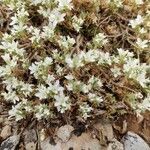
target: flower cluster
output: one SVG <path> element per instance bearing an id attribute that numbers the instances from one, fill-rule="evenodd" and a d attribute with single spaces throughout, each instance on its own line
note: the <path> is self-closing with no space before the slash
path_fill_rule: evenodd
<path id="1" fill-rule="evenodd" d="M 83 103 L 80 107 L 80 109 L 79 109 L 81 114 L 84 119 L 88 119 L 86 118 L 90 117 L 90 114 L 93 109 L 93 108 L 88 105 L 87 103 Z"/>
<path id="2" fill-rule="evenodd" d="M 116 36 L 108 32 L 107 24 L 109 24 L 109 30 L 113 20 L 119 12 L 119 10 L 124 11 L 124 6 L 128 5 L 122 0 L 106 0 L 107 6 L 99 5 L 98 1 L 92 0 L 91 10 L 85 12 L 84 4 L 81 6 L 76 5 L 74 1 L 68 0 L 2 0 L 2 2 L 8 12 L 8 24 L 6 29 L 0 33 L 1 42 L 0 43 L 0 80 L 2 81 L 1 94 L 2 99 L 13 107 L 9 112 L 10 117 L 15 117 L 16 121 L 27 118 L 29 115 L 37 120 L 58 118 L 71 113 L 80 116 L 85 120 L 92 116 L 96 116 L 98 111 L 102 109 L 109 113 L 114 109 L 120 99 L 123 103 L 126 97 L 133 97 L 137 100 L 135 103 L 131 102 L 131 107 L 138 112 L 150 110 L 150 92 L 149 63 L 148 50 L 150 47 L 149 33 L 150 29 L 150 13 L 148 10 L 144 12 L 138 11 L 142 5 L 148 4 L 148 1 L 138 0 L 132 0 L 130 4 L 138 13 L 131 18 L 123 18 L 123 21 L 114 21 L 119 22 L 118 33 Z M 122 31 L 125 26 L 120 24 L 124 21 L 128 29 L 121 32 L 120 27 Z M 129 36 L 132 32 L 136 37 Z M 105 12 L 107 14 L 100 15 L 101 12 Z M 95 21 L 91 21 L 95 17 Z M 118 43 L 114 43 L 119 39 Z"/>
<path id="3" fill-rule="evenodd" d="M 82 27 L 81 27 L 84 22 L 84 20 L 80 17 L 81 18 L 77 18 L 77 16 L 73 16 L 72 19 L 73 19 L 73 23 L 72 24 L 74 28 L 78 33 Z"/>

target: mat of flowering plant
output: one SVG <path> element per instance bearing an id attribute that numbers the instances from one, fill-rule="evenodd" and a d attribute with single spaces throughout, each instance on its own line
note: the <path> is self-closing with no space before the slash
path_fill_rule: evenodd
<path id="1" fill-rule="evenodd" d="M 1 116 L 5 116 L 8 120 L 20 124 L 27 122 L 31 125 L 33 122 L 59 126 L 63 124 L 75 124 L 79 122 L 86 124 L 94 123 L 97 119 L 106 118 L 113 120 L 124 115 L 133 114 L 141 118 L 143 113 L 150 110 L 150 0 L 0 0 L 0 99 L 0 105 L 6 110 L 1 112 Z"/>

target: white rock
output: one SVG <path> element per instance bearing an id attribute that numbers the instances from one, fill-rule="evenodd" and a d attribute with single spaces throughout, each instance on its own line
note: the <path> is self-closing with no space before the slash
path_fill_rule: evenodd
<path id="1" fill-rule="evenodd" d="M 123 144 L 118 141 L 119 140 L 113 139 L 111 142 L 111 144 L 110 142 L 107 148 L 107 150 L 124 150 L 123 145 Z"/>
<path id="2" fill-rule="evenodd" d="M 107 145 L 107 143 L 112 141 L 114 138 L 113 129 L 111 123 L 107 122 L 104 122 L 102 121 L 94 125 L 94 129 L 95 128 L 98 130 L 99 134 L 99 138 L 101 145 Z"/>
<path id="3" fill-rule="evenodd" d="M 57 141 L 57 143 L 55 144 L 51 144 L 50 142 L 50 138 L 47 139 L 41 142 L 41 149 L 44 150 L 104 150 L 100 144 L 98 139 L 93 139 L 90 135 L 89 133 L 84 133 L 80 136 L 76 136 L 74 135 L 68 140 L 70 141 L 65 142 Z"/>
<path id="4" fill-rule="evenodd" d="M 76 136 L 75 135 L 71 137 L 71 138 L 67 143 L 63 143 L 62 146 L 62 150 L 67 150 L 71 149 L 76 150 L 102 150 L 102 148 L 98 139 L 95 139 L 91 137 L 89 133 L 82 133 L 82 135 L 78 137 Z"/>
<path id="5" fill-rule="evenodd" d="M 67 142 L 69 139 L 71 135 L 71 132 L 75 129 L 73 127 L 69 125 L 65 125 L 65 126 L 60 127 L 57 132 L 57 134 L 58 138 L 62 140 L 63 142 Z"/>
<path id="6" fill-rule="evenodd" d="M 18 145 L 20 139 L 20 135 L 14 135 L 10 137 L 1 143 L 0 150 L 15 150 L 17 145 Z"/>
<path id="7" fill-rule="evenodd" d="M 29 130 L 26 130 L 24 133 L 24 137 L 25 135 L 24 140 L 25 145 L 26 143 L 35 142 L 36 144 L 37 140 L 37 135 L 35 130 L 33 129 Z"/>
<path id="8" fill-rule="evenodd" d="M 132 132 L 127 132 L 127 133 L 122 139 L 122 141 L 124 145 L 125 150 L 150 150 L 150 148 L 146 142 L 139 136 L 136 134 Z"/>
<path id="9" fill-rule="evenodd" d="M 50 138 L 47 138 L 47 139 L 41 142 L 41 150 L 62 150 L 62 146 L 60 145 L 62 145 L 61 142 L 57 142 L 57 144 L 56 145 L 52 145 L 50 142 Z"/>
<path id="10" fill-rule="evenodd" d="M 29 142 L 31 143 L 27 143 L 25 146 L 26 150 L 36 150 L 36 144 L 33 142 Z"/>
<path id="11" fill-rule="evenodd" d="M 8 125 L 4 126 L 4 127 L 1 132 L 0 136 L 4 139 L 5 139 L 11 135 L 11 126 Z"/>
<path id="12" fill-rule="evenodd" d="M 37 138 L 36 131 L 33 129 L 29 130 L 28 130 L 24 132 L 24 142 L 26 150 L 36 150 L 37 140 Z"/>

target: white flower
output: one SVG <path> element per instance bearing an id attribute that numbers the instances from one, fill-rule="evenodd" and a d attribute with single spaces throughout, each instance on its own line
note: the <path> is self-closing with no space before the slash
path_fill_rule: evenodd
<path id="1" fill-rule="evenodd" d="M 57 106 L 57 110 L 62 113 L 66 112 L 65 111 L 70 109 L 71 108 L 71 104 L 68 96 L 66 97 L 63 92 L 58 93 L 60 94 L 54 96 L 55 100 L 56 100 L 54 104 L 55 106 L 56 108 Z"/>
<path id="2" fill-rule="evenodd" d="M 2 42 L 2 45 L 0 45 L 0 48 L 4 50 L 4 51 L 10 53 L 8 54 L 14 55 L 14 52 L 16 55 L 23 56 L 25 52 L 26 51 L 22 48 L 18 48 L 18 42 L 12 41 L 13 42 L 8 42 L 4 41 L 6 42 Z"/>
<path id="3" fill-rule="evenodd" d="M 28 32 L 32 34 L 32 37 L 30 39 L 32 43 L 39 43 L 39 42 L 41 38 L 41 31 L 39 29 L 32 26 L 31 25 L 28 29 Z"/>
<path id="4" fill-rule="evenodd" d="M 53 1 L 53 0 L 31 0 L 32 4 L 36 6 L 36 5 L 40 4 L 45 5 L 51 4 Z M 54 1 L 54 2 L 55 2 L 56 1 Z"/>
<path id="5" fill-rule="evenodd" d="M 21 91 L 21 95 L 22 93 L 26 96 L 29 96 L 33 90 L 32 87 L 34 86 L 32 84 L 24 83 L 23 81 L 19 81 L 17 78 L 13 77 L 10 77 L 8 78 L 2 82 L 6 85 L 6 89 L 9 91 L 14 90 L 14 89 L 18 91 L 19 94 Z"/>
<path id="6" fill-rule="evenodd" d="M 58 9 L 60 9 L 61 10 L 66 8 L 70 10 L 74 7 L 73 6 L 71 2 L 73 0 L 57 0 L 58 2 Z"/>
<path id="7" fill-rule="evenodd" d="M 136 44 L 137 44 L 139 48 L 143 49 L 148 47 L 148 40 L 144 40 L 142 41 L 139 37 L 136 42 Z"/>
<path id="8" fill-rule="evenodd" d="M 77 54 L 79 55 L 74 55 L 72 59 L 70 56 L 71 55 L 66 55 L 65 60 L 65 61 L 70 68 L 76 68 L 84 66 L 83 61 L 83 55 Z"/>
<path id="9" fill-rule="evenodd" d="M 144 3 L 143 0 L 135 0 L 135 3 L 138 5 L 140 5 Z"/>
<path id="10" fill-rule="evenodd" d="M 79 110 L 81 114 L 81 116 L 86 120 L 89 116 L 90 118 L 90 114 L 93 109 L 94 108 L 90 107 L 86 102 L 82 104 L 81 104 L 79 108 Z"/>
<path id="11" fill-rule="evenodd" d="M 31 0 L 32 4 L 35 5 L 36 5 L 42 2 L 44 0 Z"/>
<path id="12" fill-rule="evenodd" d="M 123 69 L 124 72 L 129 72 L 134 70 L 131 69 L 136 68 L 137 69 L 139 65 L 139 60 L 137 59 L 130 59 L 124 64 Z"/>
<path id="13" fill-rule="evenodd" d="M 49 92 L 48 88 L 47 88 L 43 85 L 38 85 L 37 91 L 39 91 L 34 95 L 37 97 L 41 100 L 43 99 L 47 99 L 48 97 Z"/>
<path id="14" fill-rule="evenodd" d="M 12 41 L 13 40 L 13 36 L 7 33 L 3 33 L 3 39 L 2 37 L 3 41 L 7 42 L 5 41 Z"/>
<path id="15" fill-rule="evenodd" d="M 119 8 L 120 7 L 124 6 L 123 5 L 122 3 L 124 2 L 121 0 L 106 0 L 107 3 L 110 4 L 114 5 Z"/>
<path id="16" fill-rule="evenodd" d="M 48 70 L 51 65 L 53 61 L 54 60 L 50 57 L 44 57 L 46 58 L 42 61 L 37 62 L 33 63 L 32 64 L 29 68 L 31 74 L 33 74 L 36 79 L 41 78 L 41 79 L 46 80 L 48 75 Z"/>
<path id="17" fill-rule="evenodd" d="M 5 55 L 0 56 L 5 60 L 7 64 L 4 66 L 0 66 L 0 77 L 5 77 L 13 75 L 12 74 L 13 69 L 17 66 L 17 59 L 18 58 L 14 57 L 11 58 L 9 54 L 5 54 Z"/>
<path id="18" fill-rule="evenodd" d="M 100 52 L 99 61 L 98 59 L 98 64 L 102 65 L 100 64 L 106 64 L 111 65 L 112 64 L 112 60 L 109 53 L 107 51 L 106 53 Z"/>
<path id="19" fill-rule="evenodd" d="M 147 30 L 144 28 L 140 28 L 139 31 L 142 35 L 143 34 L 147 33 Z"/>
<path id="20" fill-rule="evenodd" d="M 19 23 L 19 21 L 17 15 L 15 13 L 15 15 L 11 17 L 12 22 L 9 24 L 13 26 L 14 25 Z"/>
<path id="21" fill-rule="evenodd" d="M 123 1 L 121 0 L 114 0 L 115 5 L 118 7 L 118 8 L 123 6 Z"/>
<path id="22" fill-rule="evenodd" d="M 16 25 L 13 25 L 13 28 L 11 30 L 11 34 L 15 36 L 16 35 L 19 33 L 20 33 L 26 30 L 27 28 L 27 26 L 22 23 L 18 22 L 20 23 Z"/>
<path id="23" fill-rule="evenodd" d="M 138 92 L 139 93 L 135 93 L 135 97 L 140 99 L 144 98 L 143 97 L 142 93 Z"/>
<path id="24" fill-rule="evenodd" d="M 39 120 L 44 118 L 45 119 L 49 118 L 47 117 L 51 117 L 54 115 L 52 113 L 46 104 L 42 104 L 35 106 L 35 117 Z"/>
<path id="25" fill-rule="evenodd" d="M 121 75 L 121 69 L 115 66 L 114 68 L 111 68 L 111 70 L 115 78 Z"/>
<path id="26" fill-rule="evenodd" d="M 25 105 L 24 108 L 27 113 L 31 113 L 33 110 L 32 106 L 28 105 Z"/>
<path id="27" fill-rule="evenodd" d="M 102 102 L 103 102 L 103 98 L 102 97 L 97 95 L 93 93 L 89 93 L 88 96 L 90 102 L 98 104 Z"/>
<path id="28" fill-rule="evenodd" d="M 23 111 L 22 110 L 22 103 L 21 102 L 19 103 L 16 105 L 11 107 L 13 108 L 8 112 L 9 114 L 10 119 L 11 117 L 15 117 L 15 120 L 18 121 L 26 117 L 25 116 L 25 115 Z"/>
<path id="29" fill-rule="evenodd" d="M 146 110 L 150 111 L 150 94 L 148 94 L 146 98 L 142 101 L 143 102 L 138 104 L 138 109 L 142 112 L 144 112 Z"/>
<path id="30" fill-rule="evenodd" d="M 100 79 L 96 77 L 93 76 L 89 79 L 88 84 L 91 84 L 93 88 L 99 88 L 103 86 L 103 85 Z"/>
<path id="31" fill-rule="evenodd" d="M 68 80 L 73 80 L 74 78 L 72 74 L 70 74 L 64 77 Z"/>
<path id="32" fill-rule="evenodd" d="M 67 50 L 72 47 L 75 43 L 75 40 L 72 38 L 68 36 L 67 37 L 63 36 L 60 36 L 60 40 L 59 38 L 58 43 L 60 46 L 61 47 L 65 50 L 66 49 Z"/>
<path id="33" fill-rule="evenodd" d="M 73 68 L 74 67 L 73 60 L 71 57 L 72 56 L 66 55 L 65 61 L 70 68 Z"/>
<path id="34" fill-rule="evenodd" d="M 4 66 L 6 67 L 1 67 L 0 65 L 0 77 L 4 77 L 9 76 L 12 74 L 12 67 L 11 67 L 8 65 Z"/>
<path id="35" fill-rule="evenodd" d="M 66 86 L 68 91 L 73 91 L 74 90 L 74 86 L 72 82 L 68 83 Z"/>
<path id="36" fill-rule="evenodd" d="M 41 33 L 41 37 L 44 38 L 48 38 L 49 39 L 53 37 L 54 35 L 54 30 L 55 28 L 50 25 L 46 26 L 43 27 L 43 32 Z"/>
<path id="37" fill-rule="evenodd" d="M 38 66 L 36 64 L 32 63 L 32 65 L 28 68 L 30 69 L 30 73 L 33 74 L 37 72 L 38 70 Z"/>
<path id="38" fill-rule="evenodd" d="M 19 98 L 15 91 L 11 91 L 13 90 L 6 92 L 8 93 L 5 92 L 0 94 L 4 97 L 5 101 L 6 100 L 14 103 L 15 105 L 18 100 L 19 102 Z"/>
<path id="39" fill-rule="evenodd" d="M 46 9 L 45 7 L 39 6 L 39 10 L 37 10 L 38 12 L 39 13 L 45 17 L 46 18 L 48 18 L 50 13 L 51 13 L 51 9 L 49 8 Z"/>
<path id="40" fill-rule="evenodd" d="M 118 61 L 120 61 L 118 56 L 112 56 L 112 61 L 117 64 L 120 62 Z"/>
<path id="41" fill-rule="evenodd" d="M 33 88 L 32 90 L 33 85 L 31 84 L 20 82 L 20 86 L 22 86 L 20 89 L 25 96 L 30 96 L 31 92 L 32 94 Z"/>
<path id="42" fill-rule="evenodd" d="M 84 54 L 84 60 L 87 62 L 94 62 L 98 60 L 99 56 L 99 51 L 95 50 L 90 50 Z"/>
<path id="43" fill-rule="evenodd" d="M 5 54 L 1 56 L 6 63 L 8 64 L 11 60 L 10 54 L 5 53 Z"/>
<path id="44" fill-rule="evenodd" d="M 141 15 L 137 15 L 137 18 L 133 19 L 135 20 L 130 20 L 129 22 L 129 26 L 130 24 L 132 28 L 136 28 L 138 25 L 142 24 L 144 20 L 142 16 Z"/>
<path id="45" fill-rule="evenodd" d="M 56 72 L 58 67 L 59 69 L 58 70 L 60 69 L 61 70 L 60 68 L 60 66 L 63 70 L 63 67 L 58 64 L 63 61 L 64 61 L 66 55 L 63 55 L 61 51 L 58 51 L 57 49 L 53 50 L 52 55 L 52 57 L 53 57 L 55 62 L 57 62 L 56 67 Z M 60 74 L 61 72 L 60 70 Z M 59 72 L 59 71 L 58 71 L 58 72 Z"/>
<path id="46" fill-rule="evenodd" d="M 146 72 L 144 71 L 140 73 L 139 73 L 136 78 L 136 79 L 142 87 L 146 87 L 146 84 L 149 83 L 150 83 L 150 79 L 146 78 Z"/>
<path id="47" fill-rule="evenodd" d="M 6 89 L 9 91 L 13 89 L 17 89 L 17 88 L 19 85 L 19 80 L 17 78 L 13 77 L 10 77 L 6 79 L 2 82 L 6 85 Z"/>
<path id="48" fill-rule="evenodd" d="M 58 9 L 53 9 L 50 14 L 49 17 L 49 23 L 50 23 L 54 26 L 52 27 L 56 27 L 57 24 L 64 21 L 64 17 L 67 15 L 65 13 L 61 13 Z"/>
<path id="49" fill-rule="evenodd" d="M 117 49 L 119 56 L 119 60 L 122 62 L 126 62 L 126 61 L 134 56 L 133 52 L 129 52 L 129 50 L 125 50 L 121 48 L 119 48 Z"/>
<path id="50" fill-rule="evenodd" d="M 63 71 L 63 67 L 59 66 L 61 65 L 56 65 L 56 72 L 58 75 L 62 75 Z"/>
<path id="51" fill-rule="evenodd" d="M 107 41 L 105 34 L 104 36 L 104 33 L 100 33 L 96 35 L 93 39 L 93 44 L 97 47 L 101 47 L 108 43 L 108 39 Z"/>
<path id="52" fill-rule="evenodd" d="M 45 57 L 44 62 L 43 60 L 43 65 L 46 66 L 48 66 L 52 64 L 53 60 L 51 57 Z"/>
<path id="53" fill-rule="evenodd" d="M 49 87 L 52 92 L 56 94 L 60 93 L 58 92 L 63 92 L 64 90 L 64 88 L 60 85 L 60 81 L 59 80 L 55 80 L 57 81 L 53 84 L 53 87 L 52 85 L 50 86 Z"/>
<path id="54" fill-rule="evenodd" d="M 83 84 L 81 87 L 81 91 L 84 93 L 88 93 L 91 89 L 91 85 L 89 85 Z"/>
<path id="55" fill-rule="evenodd" d="M 48 75 L 47 80 L 45 81 L 48 85 L 52 83 L 51 82 L 55 80 L 54 76 L 52 75 Z"/>
<path id="56" fill-rule="evenodd" d="M 23 4 L 22 7 L 19 9 L 18 7 L 17 13 L 13 14 L 15 15 L 11 17 L 12 22 L 9 24 L 12 26 L 11 33 L 12 34 L 15 36 L 16 34 L 21 32 L 25 30 L 27 27 L 25 24 L 27 20 L 27 18 L 29 15 L 27 11 L 26 12 L 25 8 Z"/>
<path id="57" fill-rule="evenodd" d="M 19 18 L 23 19 L 25 16 L 29 16 L 29 13 L 26 11 L 24 6 L 21 6 L 23 7 L 19 10 L 17 10 L 17 14 Z"/>
<path id="58" fill-rule="evenodd" d="M 66 85 L 67 89 L 67 90 L 71 91 L 76 92 L 83 91 L 81 92 L 87 93 L 88 92 L 90 87 L 89 87 L 83 83 L 77 80 L 69 80 L 69 83 Z"/>
<path id="59" fill-rule="evenodd" d="M 140 64 L 139 59 L 132 59 L 134 58 L 130 59 L 125 63 L 127 64 L 124 64 L 123 69 L 124 72 L 128 77 L 129 78 L 136 80 L 142 87 L 146 87 L 146 84 L 150 82 L 150 81 L 147 77 L 146 79 L 146 74 L 148 66 L 147 65 L 143 63 L 144 64 Z"/>
<path id="60" fill-rule="evenodd" d="M 84 55 L 83 57 L 82 53 L 77 54 L 79 55 L 74 55 L 73 60 L 73 67 L 76 68 L 83 67 L 84 65 L 83 61 L 84 59 Z"/>
<path id="61" fill-rule="evenodd" d="M 25 6 L 25 2 L 24 1 L 17 1 L 14 3 L 14 1 L 9 1 L 8 5 L 10 10 L 16 10 L 16 9 L 19 9 Z M 3 0 L 2 0 L 3 1 Z M 5 0 L 4 1 L 5 1 Z"/>
<path id="62" fill-rule="evenodd" d="M 78 32 L 80 31 L 82 24 L 83 26 L 84 21 L 81 17 L 79 18 L 78 19 L 76 15 L 75 15 L 71 18 L 73 19 L 72 24 L 75 30 Z"/>

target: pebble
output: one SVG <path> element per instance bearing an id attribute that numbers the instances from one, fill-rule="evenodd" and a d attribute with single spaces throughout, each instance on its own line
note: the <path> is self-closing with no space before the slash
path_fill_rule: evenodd
<path id="1" fill-rule="evenodd" d="M 121 144 L 117 139 L 113 139 L 109 144 L 107 148 L 107 150 L 124 150 L 122 142 Z"/>
<path id="2" fill-rule="evenodd" d="M 69 139 L 71 135 L 71 132 L 75 129 L 73 127 L 69 125 L 65 125 L 65 126 L 60 127 L 57 132 L 57 137 L 63 141 L 63 142 L 67 142 Z"/>
<path id="3" fill-rule="evenodd" d="M 64 143 L 64 142 L 59 141 L 55 144 L 51 144 L 50 142 L 50 138 L 48 138 L 45 140 L 41 142 L 41 149 L 44 150 L 104 150 L 100 144 L 98 139 L 95 139 L 91 137 L 89 133 L 84 133 L 80 136 L 76 136 L 74 135 L 69 139 L 70 140 Z"/>
<path id="4" fill-rule="evenodd" d="M 5 126 L 4 126 L 2 130 L 0 136 L 3 138 L 1 139 L 5 139 L 11 135 L 11 126 L 7 125 Z"/>
<path id="5" fill-rule="evenodd" d="M 107 122 L 100 122 L 96 124 L 95 123 L 94 128 L 96 128 L 97 129 L 99 133 L 99 137 L 100 143 L 101 145 L 105 145 L 106 146 L 108 142 L 111 142 L 114 138 L 113 129 L 111 123 Z"/>
<path id="6" fill-rule="evenodd" d="M 24 142 L 26 150 L 36 150 L 37 140 L 37 135 L 35 130 L 34 129 L 30 129 L 32 130 L 25 131 L 24 136 L 25 134 L 24 141 Z"/>
<path id="7" fill-rule="evenodd" d="M 122 138 L 122 142 L 124 145 L 124 149 L 127 150 L 150 150 L 150 148 L 146 142 L 138 135 L 132 132 L 128 131 L 126 135 Z"/>
<path id="8" fill-rule="evenodd" d="M 75 150 L 103 150 L 101 145 L 100 144 L 99 140 L 95 138 L 92 138 L 90 135 L 90 133 L 82 133 L 82 135 L 77 137 L 76 135 L 75 137 L 75 135 L 71 137 L 71 138 L 67 143 L 63 143 L 62 146 L 62 150 L 70 150 L 68 149 L 72 150 L 70 149 Z"/>
<path id="9" fill-rule="evenodd" d="M 28 150 L 36 150 L 36 144 L 33 142 L 29 142 L 31 143 L 27 143 L 25 146 L 25 149 Z"/>
<path id="10" fill-rule="evenodd" d="M 18 144 L 20 139 L 20 135 L 14 135 L 10 137 L 5 140 L 1 143 L 0 150 L 15 150 Z"/>
<path id="11" fill-rule="evenodd" d="M 57 142 L 57 144 L 55 144 L 55 145 L 50 143 L 50 138 L 45 139 L 44 141 L 42 141 L 40 145 L 41 145 L 41 150 L 62 150 L 61 145 L 62 145 L 61 142 Z"/>
<path id="12" fill-rule="evenodd" d="M 35 130 L 33 129 L 29 130 L 24 132 L 25 138 L 24 139 L 24 143 L 35 142 L 37 142 L 37 135 Z"/>

